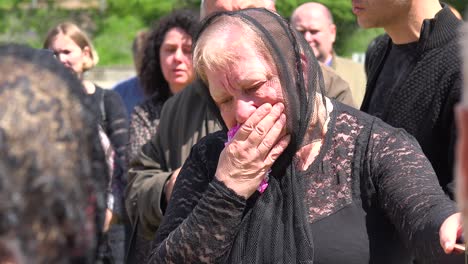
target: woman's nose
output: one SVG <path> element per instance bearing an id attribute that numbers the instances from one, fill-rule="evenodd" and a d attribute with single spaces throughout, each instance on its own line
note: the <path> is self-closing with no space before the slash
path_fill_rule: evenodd
<path id="1" fill-rule="evenodd" d="M 182 50 L 182 48 L 181 50 L 180 48 L 176 50 L 174 54 L 174 57 L 176 61 L 183 61 L 183 58 L 184 54 Z"/>
<path id="2" fill-rule="evenodd" d="M 235 103 L 235 118 L 237 122 L 237 123 L 242 124 L 251 116 L 256 109 L 252 101 L 243 100 L 241 99 L 237 99 Z"/>

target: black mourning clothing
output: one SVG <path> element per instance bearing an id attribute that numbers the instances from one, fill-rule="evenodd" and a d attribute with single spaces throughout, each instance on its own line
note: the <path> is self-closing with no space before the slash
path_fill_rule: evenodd
<path id="1" fill-rule="evenodd" d="M 395 80 L 380 86 L 377 81 L 385 77 L 382 69 L 388 61 L 388 56 L 391 51 L 392 42 L 387 34 L 377 39 L 366 61 L 366 71 L 368 75 L 368 82 L 365 96 L 361 108 L 364 112 L 381 117 L 383 121 L 395 127 L 402 128 L 415 137 L 434 168 L 443 189 L 453 198 L 454 188 L 453 176 L 454 146 L 456 139 L 456 133 L 454 117 L 454 107 L 459 100 L 462 88 L 462 65 L 457 34 L 462 22 L 454 16 L 448 6 L 444 5 L 443 9 L 438 12 L 434 18 L 424 20 L 413 61 L 409 67 L 401 69 L 397 66 L 394 70 L 407 76 L 390 96 L 382 98 L 384 102 L 380 109 L 376 111 L 372 106 L 376 93 L 381 93 L 381 89 L 388 89 L 394 84 Z M 402 72 L 408 70 L 407 74 Z"/>
<path id="2" fill-rule="evenodd" d="M 439 244 L 438 229 L 443 221 L 457 210 L 454 203 L 445 196 L 430 165 L 414 139 L 402 130 L 392 128 L 378 119 L 333 101 L 326 132 L 323 136 L 319 154 L 306 170 L 299 169 L 296 152 L 322 135 L 323 128 L 316 120 L 316 105 L 327 100 L 320 93 L 323 89 L 322 75 L 309 44 L 278 15 L 263 9 L 249 9 L 241 11 L 218 13 L 206 20 L 200 34 L 210 26 L 223 21 L 244 23 L 260 37 L 270 53 L 278 72 L 284 96 L 288 130 L 291 134 L 291 143 L 273 166 L 268 187 L 263 194 L 255 193 L 246 201 L 214 177 L 220 153 L 226 140 L 224 132 L 208 135 L 193 148 L 179 175 L 164 218 L 155 238 L 150 263 L 411 263 L 414 255 L 428 263 L 439 263 L 444 254 Z M 303 67 L 301 55 L 308 59 L 307 67 Z M 234 25 L 222 30 L 239 30 Z M 313 134 L 309 131 L 313 123 Z"/>
<path id="3" fill-rule="evenodd" d="M 456 212 L 456 207 L 444 194 L 429 163 L 422 153 L 416 141 L 403 130 L 390 127 L 380 120 L 334 101 L 334 106 L 325 142 L 320 151 L 319 157 L 308 170 L 296 176 L 303 179 L 305 186 L 302 201 L 306 209 L 306 218 L 312 234 L 314 250 L 313 263 L 412 263 L 412 251 L 422 263 L 452 263 L 444 255 L 439 244 L 438 229 L 445 218 Z M 194 147 L 178 178 L 173 194 L 155 241 L 152 263 L 244 263 L 287 263 L 275 258 L 272 252 L 260 252 L 257 260 L 226 261 L 233 242 L 244 227 L 248 224 L 245 215 L 254 198 L 247 201 L 236 194 L 214 178 L 218 158 L 227 137 L 222 131 L 208 136 Z M 264 225 L 271 225 L 280 216 L 266 214 L 258 220 Z M 284 243 L 273 237 L 272 241 L 259 239 L 257 247 L 269 247 L 271 243 Z M 250 229 L 247 234 L 250 239 L 264 238 L 254 229 Z M 270 185 L 257 203 L 269 192 Z M 458 260 L 463 261 L 463 256 L 459 255 Z"/>
<path id="4" fill-rule="evenodd" d="M 402 86 L 414 66 L 414 62 L 417 58 L 417 43 L 411 43 L 399 45 L 392 44 L 389 54 L 376 82 L 376 87 L 369 104 L 369 110 L 368 112 L 377 117 L 383 119 L 384 112 L 389 106 L 389 102 L 388 98 L 392 98 L 398 90 L 398 88 Z M 398 72 L 394 70 L 398 68 Z"/>

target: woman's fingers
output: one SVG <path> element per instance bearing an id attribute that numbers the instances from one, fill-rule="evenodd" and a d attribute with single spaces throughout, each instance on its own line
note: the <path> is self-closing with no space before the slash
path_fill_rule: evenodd
<path id="1" fill-rule="evenodd" d="M 276 138 L 266 138 L 270 136 L 269 132 L 275 124 L 283 112 L 285 106 L 281 103 L 277 103 L 272 107 L 270 112 L 261 120 L 256 124 L 253 130 L 247 139 L 247 143 L 248 143 L 256 148 L 260 146 L 264 140 L 275 141 L 271 143 L 275 143 L 278 139 L 278 134 Z M 260 154 L 264 156 L 268 153 L 264 152 Z M 269 149 L 265 150 L 269 152 Z M 273 146 L 273 144 L 270 145 Z"/>
<path id="2" fill-rule="evenodd" d="M 271 112 L 272 108 L 271 104 L 267 103 L 266 103 L 257 108 L 255 112 L 251 115 L 245 123 L 241 125 L 234 138 L 235 139 L 241 141 L 243 141 L 247 139 L 256 128 L 256 127 L 261 120 Z"/>
<path id="3" fill-rule="evenodd" d="M 271 150 L 277 143 L 281 137 L 285 135 L 286 131 L 285 129 L 286 123 L 286 117 L 284 113 L 279 115 L 281 116 L 275 121 L 273 125 L 266 134 L 257 147 L 257 151 L 261 157 L 265 158 Z"/>
<path id="4" fill-rule="evenodd" d="M 265 161 L 267 156 L 270 155 L 268 160 L 271 162 L 272 159 L 276 160 L 277 156 L 279 156 L 287 145 L 284 140 L 279 144 L 281 137 L 285 135 L 286 117 L 283 112 L 284 110 L 284 103 L 278 103 L 272 106 L 269 104 L 264 104 L 258 108 L 240 128 L 233 139 L 241 145 L 237 146 L 241 148 L 243 153 L 248 153 L 248 156 L 246 160 L 252 161 L 256 159 L 262 163 Z M 268 165 L 264 163 L 268 168 L 272 163 Z M 239 152 L 241 149 L 237 148 Z"/>
<path id="5" fill-rule="evenodd" d="M 238 194 L 244 197 L 248 197 L 254 192 L 273 163 L 289 144 L 290 138 L 289 136 L 284 137 L 286 122 L 286 117 L 283 113 L 285 104 L 279 103 L 272 106 L 269 104 L 264 104 L 257 109 L 239 129 L 233 139 L 221 153 L 216 174 L 217 178 Z"/>
<path id="6" fill-rule="evenodd" d="M 277 159 L 280 156 L 290 143 L 291 137 L 290 135 L 286 135 L 281 138 L 271 150 L 265 159 L 264 163 L 267 167 L 271 167 L 273 164 Z"/>

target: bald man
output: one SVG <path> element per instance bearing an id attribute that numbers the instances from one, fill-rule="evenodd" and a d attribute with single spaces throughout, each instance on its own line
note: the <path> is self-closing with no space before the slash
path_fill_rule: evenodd
<path id="1" fill-rule="evenodd" d="M 338 74 L 342 78 L 347 81 L 351 89 L 355 104 L 359 107 L 364 97 L 366 82 L 366 76 L 364 70 L 364 65 L 345 58 L 337 56 L 333 48 L 336 38 L 336 25 L 334 24 L 332 15 L 329 9 L 325 6 L 319 3 L 309 2 L 298 6 L 294 11 L 291 17 L 291 22 L 296 29 L 301 32 L 312 48 L 317 59 L 324 64 L 333 68 Z"/>

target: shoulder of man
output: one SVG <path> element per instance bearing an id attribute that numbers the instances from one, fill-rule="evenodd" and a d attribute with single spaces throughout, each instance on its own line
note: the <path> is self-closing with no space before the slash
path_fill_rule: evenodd
<path id="1" fill-rule="evenodd" d="M 346 58 L 340 56 L 336 56 L 333 58 L 337 61 L 336 62 L 337 67 L 345 67 L 358 68 L 362 68 L 363 66 L 362 64 L 354 61 L 352 59 Z"/>
<path id="2" fill-rule="evenodd" d="M 138 78 L 135 76 L 128 79 L 123 80 L 117 83 L 111 90 L 113 90 L 119 93 L 121 93 L 125 91 L 127 89 L 132 88 L 134 82 L 138 82 Z"/>
<path id="3" fill-rule="evenodd" d="M 328 97 L 350 106 L 355 107 L 354 102 L 350 88 L 348 83 L 342 78 L 331 68 L 327 66 L 322 63 L 319 63 L 322 71 L 323 75 L 325 94 Z"/>
<path id="4" fill-rule="evenodd" d="M 183 108 L 185 108 L 193 102 L 200 100 L 199 96 L 197 92 L 198 86 L 196 81 L 190 84 L 180 92 L 172 96 L 165 102 L 161 111 L 161 120 L 169 118 L 173 118 L 175 112 L 179 111 Z"/>

